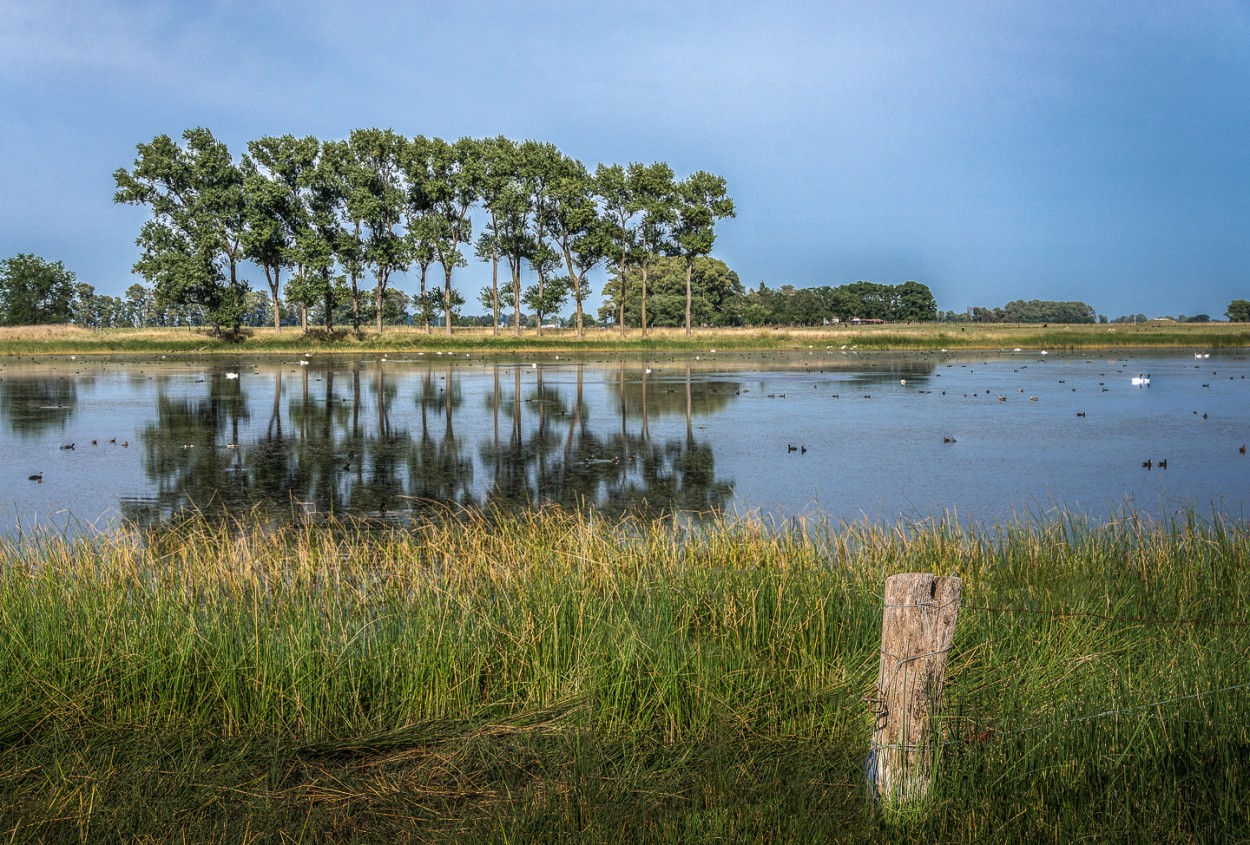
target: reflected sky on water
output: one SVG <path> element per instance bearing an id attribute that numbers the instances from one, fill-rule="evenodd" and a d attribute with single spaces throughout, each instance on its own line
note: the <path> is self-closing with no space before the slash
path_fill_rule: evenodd
<path id="1" fill-rule="evenodd" d="M 4 451 L 2 532 L 39 525 L 83 530 L 128 520 L 154 525 L 190 508 L 238 513 L 259 509 L 272 516 L 362 515 L 403 522 L 439 506 L 533 508 L 549 503 L 645 518 L 679 512 L 756 511 L 777 519 L 820 512 L 838 519 L 897 519 L 949 514 L 985 523 L 1059 507 L 1103 517 L 1130 505 L 1149 515 L 1189 507 L 1242 517 L 1250 500 L 1250 458 L 1238 451 L 1250 438 L 1250 368 L 1244 351 L 1195 353 L 927 353 L 862 355 L 832 348 L 804 353 L 711 354 L 608 361 L 547 354 L 516 359 L 414 354 L 383 359 L 194 360 L 4 359 L 0 368 L 0 447 Z M 1130 380 L 1149 373 L 1148 387 Z"/>

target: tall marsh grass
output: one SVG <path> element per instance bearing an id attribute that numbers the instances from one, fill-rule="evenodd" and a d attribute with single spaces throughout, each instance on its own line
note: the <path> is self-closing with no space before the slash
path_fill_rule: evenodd
<path id="1" fill-rule="evenodd" d="M 252 519 L 228 525 L 199 520 L 149 533 L 72 540 L 42 535 L 0 543 L 0 797 L 0 829 L 10 841 L 251 841 L 435 840 L 576 841 L 1232 841 L 1248 822 L 1243 786 L 1250 775 L 1249 534 L 1240 522 L 1183 516 L 1163 525 L 1128 515 L 1102 525 L 1063 517 L 987 530 L 946 522 L 907 526 L 825 525 L 798 532 L 730 518 L 704 524 L 609 522 L 593 515 L 548 510 L 518 515 L 454 514 L 407 531 L 361 524 L 269 526 Z M 876 679 L 884 577 L 905 570 L 960 575 L 965 593 L 946 685 L 941 762 L 933 798 L 912 817 L 886 815 L 866 802 L 861 769 L 872 722 L 863 701 Z"/>

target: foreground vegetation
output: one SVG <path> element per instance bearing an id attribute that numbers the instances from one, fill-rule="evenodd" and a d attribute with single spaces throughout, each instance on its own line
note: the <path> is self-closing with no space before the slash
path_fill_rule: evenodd
<path id="1" fill-rule="evenodd" d="M 502 333 L 495 337 L 489 329 L 459 329 L 452 337 L 426 333 L 418 328 L 395 328 L 385 335 L 313 332 L 305 334 L 296 329 L 250 329 L 237 336 L 212 337 L 203 329 L 121 329 L 91 330 L 68 326 L 0 327 L 0 353 L 11 355 L 73 354 L 271 354 L 400 352 L 430 350 L 486 353 L 565 352 L 662 352 L 724 350 L 803 350 L 854 346 L 858 350 L 987 350 L 1020 348 L 1058 350 L 1113 348 L 1250 348 L 1250 324 L 1209 323 L 1201 324 L 1154 323 L 1138 325 L 1107 325 L 1099 324 L 1044 326 L 1019 324 L 969 325 L 926 323 L 828 327 L 817 329 L 702 329 L 688 337 L 680 330 L 629 330 L 623 338 L 617 329 L 592 329 L 579 341 L 572 330 L 547 330 L 541 339 L 531 329 L 518 338 Z"/>
<path id="2" fill-rule="evenodd" d="M 1243 610 L 1250 595 L 1250 535 L 1242 523 L 1185 517 L 1163 526 L 1127 516 L 1104 525 L 1065 520 L 1017 524 L 986 532 L 947 522 L 892 528 L 863 525 L 780 530 L 749 520 L 684 523 L 607 523 L 593 516 L 548 511 L 510 517 L 457 514 L 404 531 L 362 524 L 276 527 L 195 520 L 150 534 L 89 539 L 23 538 L 0 543 L 0 831 L 5 841 L 190 841 L 806 842 L 1235 841 L 1250 824 L 1243 786 L 1250 775 L 1250 639 Z M 947 679 L 940 772 L 932 800 L 914 813 L 887 814 L 866 801 L 862 770 L 871 723 L 864 701 L 876 679 L 883 578 L 902 570 L 957 574 L 964 579 L 964 600 Z"/>

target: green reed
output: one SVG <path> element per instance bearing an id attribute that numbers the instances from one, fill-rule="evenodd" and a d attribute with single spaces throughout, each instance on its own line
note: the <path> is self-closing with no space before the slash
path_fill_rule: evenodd
<path id="1" fill-rule="evenodd" d="M 865 841 L 1068 841 L 1073 838 L 1217 841 L 1248 821 L 1240 786 L 1250 774 L 1250 676 L 1247 672 L 1250 536 L 1242 522 L 1185 514 L 1160 523 L 1128 513 L 1102 524 L 1063 516 L 987 529 L 956 523 L 771 526 L 752 519 L 612 523 L 594 515 L 545 510 L 521 515 L 457 513 L 405 530 L 362 523 L 274 526 L 249 517 L 229 525 L 196 519 L 157 531 L 73 540 L 44 535 L 0 543 L 0 796 L 0 829 L 14 841 L 149 838 L 178 831 L 192 841 L 243 841 L 239 829 L 276 842 L 294 824 L 305 841 L 470 839 L 509 841 Z M 965 588 L 943 705 L 941 758 L 933 798 L 912 814 L 883 813 L 865 799 L 861 772 L 872 719 L 862 701 L 876 680 L 884 578 L 905 570 L 959 575 Z"/>

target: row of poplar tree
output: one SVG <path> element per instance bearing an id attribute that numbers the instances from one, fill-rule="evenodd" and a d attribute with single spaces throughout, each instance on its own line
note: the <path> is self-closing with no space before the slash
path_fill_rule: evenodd
<path id="1" fill-rule="evenodd" d="M 341 303 L 349 303 L 353 330 L 360 333 L 362 302 L 370 282 L 378 333 L 390 283 L 397 272 L 416 271 L 420 289 L 411 297 L 419 320 L 428 327 L 440 311 L 450 335 L 456 308 L 465 301 L 453 284 L 454 270 L 466 266 L 468 249 L 493 267 L 489 298 L 497 333 L 501 309 L 512 309 L 514 331 L 520 332 L 520 304 L 526 304 L 542 318 L 573 298 L 579 336 L 590 271 L 607 264 L 620 282 L 619 296 L 610 297 L 616 323 L 625 328 L 625 277 L 641 275 L 640 325 L 646 331 L 647 275 L 661 257 L 680 259 L 686 272 L 686 330 L 691 326 L 691 274 L 696 260 L 712 251 L 717 221 L 735 215 L 723 178 L 701 170 L 680 181 L 666 163 L 597 166 L 593 172 L 549 143 L 492 138 L 409 138 L 387 129 L 358 129 L 339 142 L 287 135 L 253 140 L 239 160 L 206 128 L 185 130 L 181 145 L 165 134 L 139 146 L 133 169 L 115 171 L 116 202 L 146 206 L 151 212 L 137 239 L 142 251 L 134 270 L 153 284 L 159 302 L 200 307 L 215 332 L 238 329 L 247 308 L 248 284 L 239 273 L 248 261 L 262 269 L 272 301 L 275 327 L 279 329 L 282 297 L 300 308 L 305 331 L 309 309 L 317 305 L 328 321 Z M 474 239 L 472 214 L 479 213 L 485 223 Z M 436 264 L 441 271 L 442 286 L 427 278 Z M 527 269 L 536 282 L 523 291 L 521 279 Z"/>

